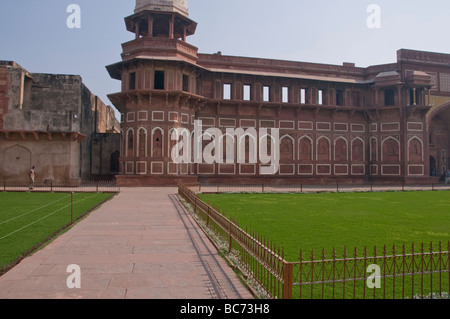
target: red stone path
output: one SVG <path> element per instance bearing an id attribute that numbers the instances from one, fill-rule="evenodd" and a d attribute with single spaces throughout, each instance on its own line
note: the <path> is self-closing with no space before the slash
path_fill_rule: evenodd
<path id="1" fill-rule="evenodd" d="M 251 299 L 252 296 L 211 243 L 180 204 L 175 196 L 177 188 L 123 188 L 121 193 L 43 249 L 26 259 L 0 278 L 0 299 L 64 299 L 68 298 L 93 299 Z M 67 272 L 67 267 L 72 264 L 79 265 L 81 270 L 81 288 L 68 289 L 66 281 L 71 274 Z"/>

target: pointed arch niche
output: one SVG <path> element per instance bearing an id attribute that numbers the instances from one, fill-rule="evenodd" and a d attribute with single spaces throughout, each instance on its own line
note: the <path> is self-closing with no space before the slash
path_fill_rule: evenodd
<path id="1" fill-rule="evenodd" d="M 164 131 L 161 127 L 157 127 L 152 130 L 151 145 L 151 157 L 157 159 L 162 159 L 164 155 Z"/>

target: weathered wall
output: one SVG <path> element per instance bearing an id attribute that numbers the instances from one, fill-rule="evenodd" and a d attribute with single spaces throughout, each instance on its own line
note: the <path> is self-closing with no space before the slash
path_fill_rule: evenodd
<path id="1" fill-rule="evenodd" d="M 92 155 L 92 136 L 98 132 L 103 133 L 120 131 L 118 122 L 115 118 L 113 109 L 106 105 L 83 84 L 81 77 L 77 75 L 31 74 L 14 62 L 0 61 L 0 178 L 6 178 L 10 180 L 18 180 L 27 179 L 26 173 L 32 165 L 36 166 L 39 173 L 37 181 L 52 180 L 59 182 L 91 178 L 92 168 L 92 162 L 101 161 L 102 155 L 97 153 Z M 111 138 L 111 149 L 119 149 L 119 143 L 118 138 Z M 73 133 L 81 133 L 86 137 L 78 140 L 73 139 Z M 112 153 L 104 155 L 109 157 Z"/>
<path id="2" fill-rule="evenodd" d="M 97 133 L 93 135 L 92 145 L 92 149 L 91 153 L 92 155 L 91 166 L 91 176 L 93 176 L 100 179 L 115 175 L 119 173 L 118 167 L 119 165 L 118 161 L 120 152 L 119 147 L 121 134 Z M 117 160 L 117 166 L 112 162 Z"/>
<path id="3" fill-rule="evenodd" d="M 4 118 L 4 129 L 9 130 L 22 130 L 26 129 L 32 131 L 80 132 L 80 120 L 81 86 L 82 81 L 80 76 L 64 75 L 36 74 L 31 75 L 32 79 L 27 77 L 24 79 L 24 70 L 16 67 L 9 70 L 9 83 L 8 94 L 9 100 L 8 113 Z"/>
<path id="4" fill-rule="evenodd" d="M 70 139 L 71 137 L 53 136 L 51 141 L 46 135 L 39 135 L 39 142 L 37 142 L 33 136 L 28 136 L 24 141 L 18 134 L 14 134 L 7 141 L 4 137 L 0 137 L 0 178 L 2 181 L 19 182 L 28 182 L 28 171 L 32 166 L 36 166 L 37 173 L 36 182 L 38 184 L 51 181 L 59 183 L 67 183 L 73 180 L 79 180 L 79 162 L 80 150 L 79 143 Z"/>
<path id="5" fill-rule="evenodd" d="M 8 72 L 6 68 L 7 67 L 0 67 L 0 130 L 4 129 L 3 128 L 3 119 L 8 110 L 8 99 L 7 95 L 8 89 Z"/>
<path id="6" fill-rule="evenodd" d="M 100 133 L 120 132 L 120 125 L 115 117 L 114 112 L 111 107 L 107 106 L 101 99 L 96 96 L 83 84 L 81 94 L 81 132 L 87 136 L 81 144 L 81 151 L 80 155 L 81 169 L 80 175 L 82 179 L 89 179 L 93 174 L 106 176 L 111 173 L 105 169 L 108 165 L 102 165 L 103 169 L 99 170 L 100 165 L 98 163 L 104 161 L 103 157 L 109 157 L 113 151 L 119 150 L 120 140 L 120 133 L 114 138 L 109 138 L 109 142 L 104 143 L 106 146 L 105 151 L 110 152 L 109 148 L 115 149 L 109 153 L 101 154 L 99 149 L 95 150 L 93 144 L 94 138 L 98 137 Z"/>

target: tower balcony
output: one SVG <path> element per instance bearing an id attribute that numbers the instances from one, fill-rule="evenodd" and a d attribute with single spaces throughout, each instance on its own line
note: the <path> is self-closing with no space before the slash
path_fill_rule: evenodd
<path id="1" fill-rule="evenodd" d="M 122 56 L 123 61 L 125 61 L 136 58 L 150 59 L 177 60 L 182 60 L 191 63 L 196 64 L 198 59 L 198 48 L 183 41 L 176 39 L 164 38 L 142 37 L 122 44 L 123 51 Z"/>

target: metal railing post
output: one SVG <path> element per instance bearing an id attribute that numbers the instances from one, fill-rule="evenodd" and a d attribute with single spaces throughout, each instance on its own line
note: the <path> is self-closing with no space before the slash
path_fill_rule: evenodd
<path id="1" fill-rule="evenodd" d="M 71 192 L 71 224 L 73 224 L 73 200 L 74 192 Z"/>
<path id="2" fill-rule="evenodd" d="M 285 261 L 283 261 L 283 287 L 282 298 L 285 299 L 292 299 L 293 293 L 293 264 Z"/>
<path id="3" fill-rule="evenodd" d="M 231 253 L 232 249 L 232 223 L 233 222 L 229 221 L 229 247 L 228 252 Z"/>

